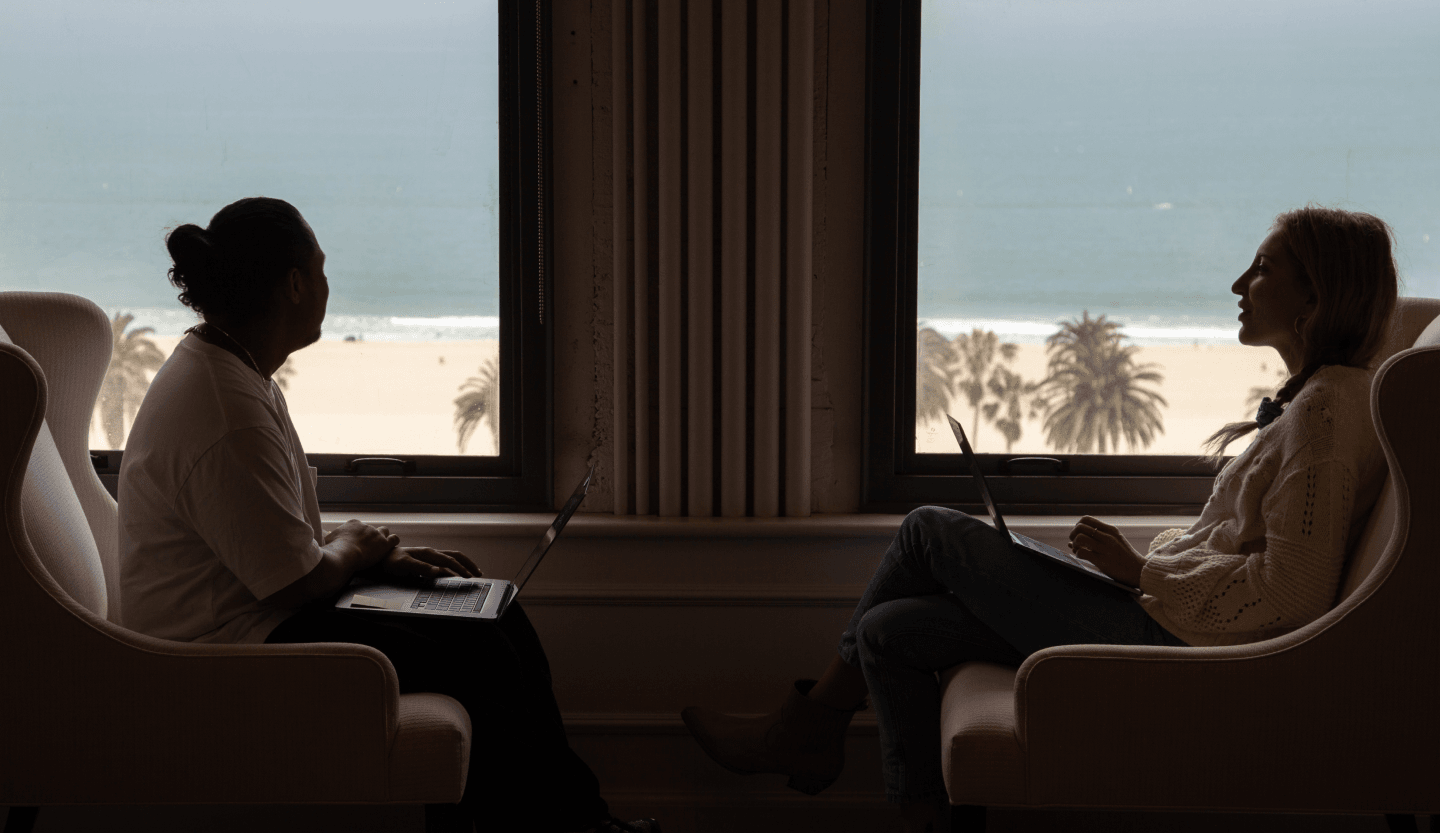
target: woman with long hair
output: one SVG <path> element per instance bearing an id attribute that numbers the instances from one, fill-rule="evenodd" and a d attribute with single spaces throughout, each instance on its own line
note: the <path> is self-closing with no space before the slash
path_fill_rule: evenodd
<path id="1" fill-rule="evenodd" d="M 814 795 L 842 771 L 845 728 L 868 696 L 877 713 L 887 798 L 902 805 L 905 830 L 928 830 L 947 799 L 941 768 L 939 671 L 975 659 L 1018 667 L 1032 652 L 1061 644 L 1233 645 L 1268 639 L 1303 626 L 1325 614 L 1334 603 L 1346 554 L 1362 529 L 1385 476 L 1385 466 L 1369 411 L 1369 367 L 1380 347 L 1398 290 L 1391 231 L 1383 221 L 1364 213 L 1309 207 L 1280 214 L 1249 267 L 1230 287 L 1239 297 L 1240 343 L 1275 348 L 1290 374 L 1274 399 L 1265 399 L 1255 420 L 1223 426 L 1207 443 L 1216 459 L 1230 442 L 1258 430 L 1255 440 L 1220 472 L 1200 517 L 1190 528 L 1162 533 L 1142 555 L 1114 525 L 1083 516 L 1070 533 L 1070 549 L 1116 580 L 1143 591 L 1138 597 L 1048 561 L 1019 554 L 994 528 L 961 512 L 928 506 L 911 512 L 886 552 L 840 641 L 838 652 L 818 681 L 797 681 L 778 710 L 761 718 L 738 718 L 690 706 L 682 715 L 692 734 L 711 757 L 733 771 L 785 773 L 792 787 Z"/>

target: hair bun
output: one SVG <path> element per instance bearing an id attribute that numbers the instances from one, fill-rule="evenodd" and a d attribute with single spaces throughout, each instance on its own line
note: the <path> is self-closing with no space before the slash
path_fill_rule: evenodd
<path id="1" fill-rule="evenodd" d="M 169 281 L 182 292 L 179 297 L 181 302 L 199 311 L 212 294 L 215 281 L 213 264 L 214 254 L 212 243 L 204 229 L 194 224 L 187 223 L 177 227 L 165 237 L 166 247 L 174 265 L 168 272 Z"/>
<path id="2" fill-rule="evenodd" d="M 211 258 L 211 243 L 204 229 L 194 224 L 184 224 L 174 229 L 166 238 L 167 249 L 177 268 L 187 272 L 196 267 L 203 268 Z"/>
<path id="3" fill-rule="evenodd" d="M 247 197 L 225 206 L 212 217 L 207 229 L 188 223 L 176 227 L 165 237 L 167 249 L 175 265 L 168 272 L 170 282 L 181 291 L 178 300 L 202 316 L 214 315 L 228 321 L 242 321 L 265 312 L 290 268 L 305 269 L 317 247 L 313 233 L 296 208 L 283 200 L 263 197 Z"/>

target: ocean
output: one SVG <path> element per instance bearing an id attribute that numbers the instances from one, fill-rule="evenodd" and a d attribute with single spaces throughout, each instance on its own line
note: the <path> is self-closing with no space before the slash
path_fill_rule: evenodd
<path id="1" fill-rule="evenodd" d="M 1151 0 L 971 1 L 925 4 L 919 214 L 919 323 L 952 335 L 980 325 L 1016 342 L 1041 342 L 1063 319 L 1104 313 L 1138 343 L 1234 343 L 1237 310 L 1228 285 L 1248 266 L 1275 213 L 1311 202 L 1370 211 L 1393 224 L 1406 294 L 1440 296 L 1440 3 L 1422 0 L 1214 0 L 1174 3 Z M 289 199 L 307 216 L 325 250 L 332 291 L 325 338 L 410 341 L 494 338 L 498 330 L 498 216 L 494 2 L 404 3 L 375 0 L 179 4 L 162 0 L 5 0 L 0 3 L 0 288 L 74 291 L 172 336 L 193 322 L 165 278 L 164 232 L 183 222 L 201 223 L 232 198 L 259 193 Z"/>
<path id="2" fill-rule="evenodd" d="M 498 101 L 495 2 L 431 3 L 334 0 L 180 3 L 151 0 L 5 0 L 0 3 L 0 288 L 78 292 L 110 311 L 125 310 L 162 335 L 177 335 L 195 321 L 166 279 L 165 231 L 184 222 L 206 225 L 214 211 L 242 195 L 286 198 L 305 214 L 326 254 L 331 290 L 325 338 L 409 341 L 498 337 Z"/>
<path id="3" fill-rule="evenodd" d="M 1041 342 L 1059 320 L 1104 313 L 1139 343 L 1235 343 L 1238 310 L 1229 286 L 1248 267 L 1277 213 L 1311 203 L 1371 212 L 1393 225 L 1404 295 L 1440 296 L 1440 4 L 1415 0 L 1340 2 L 1327 0 L 1207 0 L 1203 3 L 1114 0 L 1015 2 L 927 2 L 923 14 L 918 270 L 920 319 L 949 336 L 980 325 L 1016 342 Z"/>

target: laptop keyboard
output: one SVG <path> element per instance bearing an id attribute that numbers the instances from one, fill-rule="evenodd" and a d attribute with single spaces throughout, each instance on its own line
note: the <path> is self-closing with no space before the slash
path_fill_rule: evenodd
<path id="1" fill-rule="evenodd" d="M 450 585 L 438 585 L 434 588 L 420 591 L 410 607 L 414 609 L 443 612 L 479 612 L 483 606 L 492 585 L 486 584 L 463 583 Z"/>

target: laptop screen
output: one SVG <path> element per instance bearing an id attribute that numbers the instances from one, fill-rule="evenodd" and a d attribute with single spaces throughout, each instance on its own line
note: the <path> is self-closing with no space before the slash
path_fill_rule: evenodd
<path id="1" fill-rule="evenodd" d="M 963 454 L 971 469 L 974 478 L 996 529 L 1009 539 L 1009 533 L 992 497 L 975 456 L 960 423 L 947 414 L 947 419 L 960 446 Z"/>
<path id="2" fill-rule="evenodd" d="M 567 502 L 550 526 L 546 530 L 541 539 L 514 580 L 517 594 L 524 585 L 543 557 L 577 509 L 586 495 L 597 464 L 593 463 L 585 477 L 576 488 Z"/>

